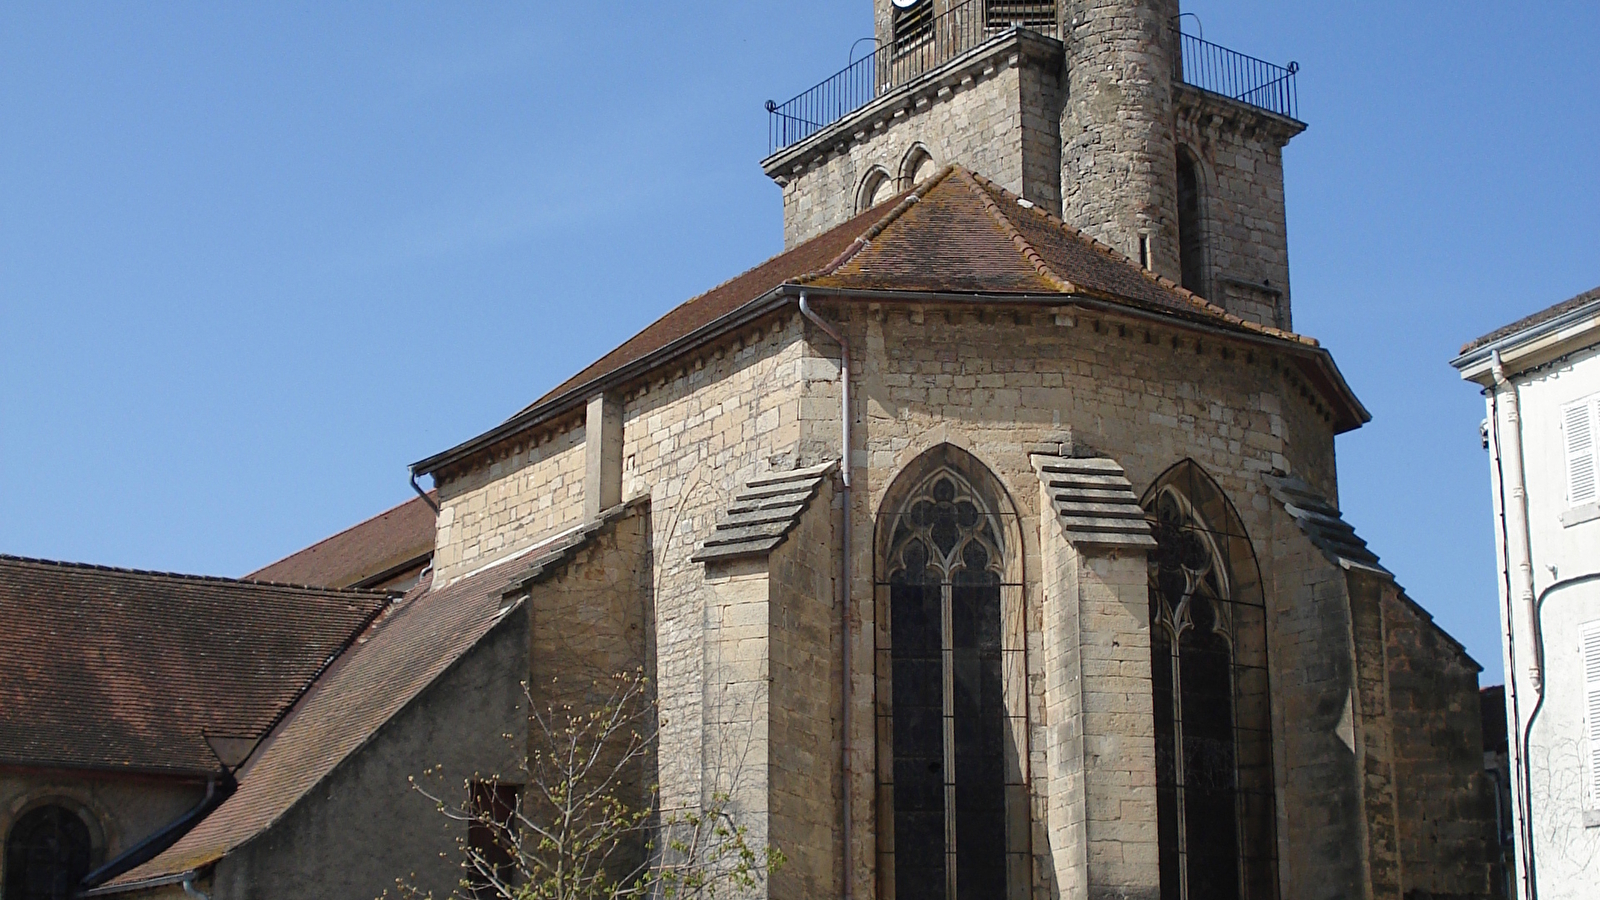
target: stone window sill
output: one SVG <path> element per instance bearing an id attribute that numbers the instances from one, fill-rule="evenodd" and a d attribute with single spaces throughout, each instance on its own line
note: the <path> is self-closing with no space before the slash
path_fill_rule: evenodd
<path id="1" fill-rule="evenodd" d="M 1582 523 L 1600 519 L 1600 502 L 1592 502 L 1568 510 L 1560 514 L 1560 520 L 1563 527 L 1569 527 Z"/>

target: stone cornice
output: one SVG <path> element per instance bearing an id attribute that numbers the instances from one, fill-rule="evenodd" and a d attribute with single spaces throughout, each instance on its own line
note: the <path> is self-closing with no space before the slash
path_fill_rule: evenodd
<path id="1" fill-rule="evenodd" d="M 1187 125 L 1202 133 L 1224 130 L 1267 141 L 1280 148 L 1308 127 L 1305 123 L 1181 82 L 1173 82 L 1173 92 L 1175 117 L 1178 124 Z"/>
<path id="2" fill-rule="evenodd" d="M 1027 64 L 1058 67 L 1064 62 L 1064 48 L 1060 41 L 1029 30 L 1014 28 L 896 87 L 811 136 L 764 159 L 761 164 L 766 174 L 783 187 L 794 177 L 882 131 L 892 121 L 948 99 L 951 94 L 969 89 L 1006 70 Z"/>

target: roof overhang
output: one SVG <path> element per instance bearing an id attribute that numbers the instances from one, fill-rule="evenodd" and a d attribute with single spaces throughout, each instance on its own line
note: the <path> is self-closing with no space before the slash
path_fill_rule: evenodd
<path id="1" fill-rule="evenodd" d="M 1578 350 L 1600 345 L 1600 298 L 1552 318 L 1532 325 L 1471 349 L 1451 361 L 1463 379 L 1487 386 L 1493 383 L 1494 358 L 1497 352 L 1506 371 L 1514 373 L 1539 366 Z"/>
<path id="2" fill-rule="evenodd" d="M 1371 420 L 1371 416 L 1352 391 L 1327 350 L 1314 344 L 1196 321 L 1188 318 L 1082 294 L 968 293 L 827 288 L 785 283 L 726 315 L 654 351 L 520 413 L 496 427 L 454 447 L 414 463 L 409 469 L 414 476 L 430 475 L 522 433 L 584 409 L 591 397 L 617 388 L 678 357 L 794 303 L 802 292 L 817 298 L 885 304 L 900 303 L 1062 308 L 1077 308 L 1155 322 L 1167 326 L 1286 353 L 1299 371 L 1318 391 L 1333 410 L 1335 434 L 1350 431 Z"/>

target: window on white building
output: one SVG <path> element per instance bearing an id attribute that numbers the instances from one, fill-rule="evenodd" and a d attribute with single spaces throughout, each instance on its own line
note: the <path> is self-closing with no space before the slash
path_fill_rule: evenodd
<path id="1" fill-rule="evenodd" d="M 1567 506 L 1572 507 L 1595 502 L 1597 498 L 1597 476 L 1600 472 L 1600 397 L 1591 397 L 1565 407 L 1562 412 L 1563 442 L 1565 454 L 1567 482 Z"/>
<path id="2" fill-rule="evenodd" d="M 1581 636 L 1581 647 L 1583 659 L 1585 696 L 1585 728 L 1587 740 L 1589 809 L 1600 809 L 1600 620 L 1583 625 Z"/>

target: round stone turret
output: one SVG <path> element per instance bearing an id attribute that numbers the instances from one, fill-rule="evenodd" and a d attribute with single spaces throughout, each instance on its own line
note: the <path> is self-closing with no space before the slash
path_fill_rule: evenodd
<path id="1" fill-rule="evenodd" d="M 1070 0 L 1061 4 L 1062 38 L 1066 47 L 1065 102 L 1061 120 L 1063 213 L 1064 219 L 1175 281 L 1182 281 L 1176 215 L 1176 157 L 1173 133 L 1173 80 L 1178 8 L 1177 0 Z"/>

